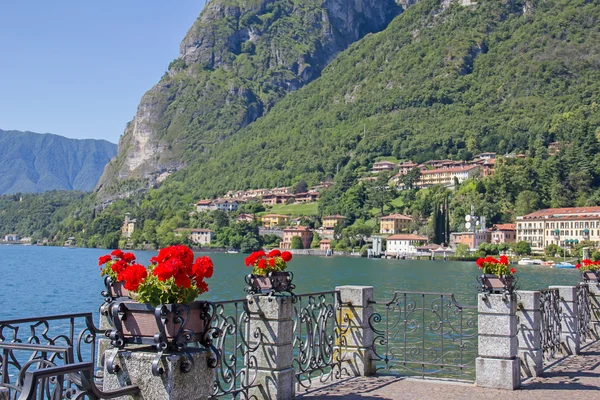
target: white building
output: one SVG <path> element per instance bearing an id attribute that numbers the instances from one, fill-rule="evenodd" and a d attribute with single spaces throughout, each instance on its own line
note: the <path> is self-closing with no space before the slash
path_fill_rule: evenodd
<path id="1" fill-rule="evenodd" d="M 213 240 L 215 235 L 214 231 L 207 229 L 193 229 L 179 228 L 175 230 L 176 235 L 180 235 L 184 232 L 189 232 L 189 238 L 191 242 L 197 245 L 202 246 L 210 245 L 211 241 Z"/>
<path id="2" fill-rule="evenodd" d="M 428 243 L 428 239 L 429 238 L 413 234 L 397 234 L 391 236 L 387 238 L 387 255 L 409 255 L 418 253 L 416 247 L 420 246 Z"/>
<path id="3" fill-rule="evenodd" d="M 221 199 L 214 201 L 214 206 L 215 206 L 217 210 L 225 212 L 232 212 L 237 211 L 239 206 L 239 202 L 234 200 Z"/>
<path id="4" fill-rule="evenodd" d="M 204 212 L 213 210 L 217 210 L 213 200 L 201 200 L 196 203 L 196 208 L 197 212 Z"/>
<path id="5" fill-rule="evenodd" d="M 4 240 L 7 241 L 12 241 L 16 242 L 20 240 L 20 236 L 16 234 L 7 234 L 9 235 L 5 235 Z"/>
<path id="6" fill-rule="evenodd" d="M 523 216 L 516 217 L 516 242 L 525 241 L 529 243 L 533 251 L 542 252 L 549 244 L 556 244 L 562 247 L 576 241 L 594 241 L 596 245 L 600 245 L 600 207 L 574 207 L 568 208 L 543 209 Z"/>

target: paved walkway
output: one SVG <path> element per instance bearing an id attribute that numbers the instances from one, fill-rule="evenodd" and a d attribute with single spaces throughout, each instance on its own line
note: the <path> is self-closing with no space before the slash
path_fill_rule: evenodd
<path id="1" fill-rule="evenodd" d="M 298 398 L 307 399 L 311 398 L 328 400 L 347 399 L 357 400 L 396 399 L 429 399 L 434 400 L 441 399 L 445 400 L 456 399 L 483 399 L 487 400 L 496 399 L 566 399 L 570 400 L 581 399 L 591 399 L 600 400 L 600 340 L 582 349 L 581 355 L 566 358 L 547 369 L 543 377 L 531 379 L 523 383 L 520 390 L 508 391 L 480 388 L 472 384 L 453 382 L 426 380 L 385 376 L 365 378 L 355 378 L 325 387 L 303 395 L 298 394 Z"/>

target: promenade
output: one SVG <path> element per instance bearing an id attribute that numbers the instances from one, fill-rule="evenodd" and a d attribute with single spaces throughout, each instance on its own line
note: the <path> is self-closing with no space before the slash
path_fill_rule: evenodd
<path id="1" fill-rule="evenodd" d="M 361 377 L 353 378 L 313 390 L 308 393 L 297 393 L 297 398 L 306 399 L 344 399 L 359 400 L 394 399 L 426 399 L 430 400 L 473 399 L 484 399 L 488 400 L 497 399 L 567 399 L 571 400 L 582 399 L 600 399 L 600 341 L 596 341 L 583 348 L 580 355 L 568 357 L 560 360 L 544 371 L 544 376 L 524 381 L 520 389 L 513 391 L 479 388 L 472 383 L 426 380 L 391 376 Z"/>

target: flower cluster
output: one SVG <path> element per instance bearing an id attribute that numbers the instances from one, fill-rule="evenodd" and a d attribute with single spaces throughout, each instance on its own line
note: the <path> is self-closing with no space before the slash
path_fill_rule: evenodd
<path id="1" fill-rule="evenodd" d="M 581 264 L 576 264 L 575 268 L 580 270 L 583 271 L 590 271 L 594 272 L 600 270 L 600 260 L 595 262 L 588 259 L 584 259 L 586 260 L 582 260 Z"/>
<path id="2" fill-rule="evenodd" d="M 284 271 L 287 267 L 287 262 L 292 261 L 292 254 L 288 251 L 281 252 L 280 250 L 274 249 L 267 254 L 263 250 L 257 251 L 245 258 L 245 263 L 247 267 L 252 267 L 253 269 L 252 274 L 265 276 L 270 272 Z"/>
<path id="3" fill-rule="evenodd" d="M 479 258 L 476 262 L 477 266 L 481 269 L 484 274 L 494 274 L 500 276 L 506 276 L 511 275 L 516 273 L 516 270 L 513 268 L 509 268 L 509 261 L 507 257 L 503 255 L 496 259 L 490 256 L 483 258 Z"/>
<path id="4" fill-rule="evenodd" d="M 137 267 L 143 267 L 135 263 L 136 258 L 134 254 L 130 252 L 125 252 L 117 249 L 109 254 L 99 257 L 98 265 L 101 267 L 101 276 L 109 276 L 113 282 L 124 281 L 126 276 L 124 272 L 134 265 L 136 269 L 140 269 Z"/>
<path id="5" fill-rule="evenodd" d="M 212 260 L 206 256 L 199 257 L 194 260 L 194 255 L 191 249 L 183 245 L 175 245 L 160 250 L 157 256 L 151 258 L 148 268 L 136 263 L 124 265 L 119 264 L 115 269 L 115 265 L 131 257 L 119 250 L 115 250 L 111 255 L 117 258 L 104 256 L 100 258 L 99 263 L 109 265 L 104 268 L 113 272 L 116 268 L 117 280 L 124 282 L 124 287 L 135 294 L 135 299 L 142 303 L 149 303 L 154 307 L 160 304 L 185 304 L 194 301 L 197 296 L 208 291 L 208 285 L 204 280 L 213 276 L 214 266 Z"/>

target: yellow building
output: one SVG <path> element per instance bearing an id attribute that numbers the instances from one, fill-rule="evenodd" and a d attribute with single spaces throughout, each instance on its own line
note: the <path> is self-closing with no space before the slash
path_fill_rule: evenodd
<path id="1" fill-rule="evenodd" d="M 402 232 L 407 232 L 410 224 L 412 222 L 412 218 L 404 215 L 398 214 L 393 214 L 380 218 L 380 233 L 385 234 L 398 234 Z"/>
<path id="2" fill-rule="evenodd" d="M 136 219 L 131 219 L 131 214 L 126 212 L 123 224 L 121 229 L 121 233 L 122 237 L 126 238 L 130 238 L 135 230 Z"/>
<path id="3" fill-rule="evenodd" d="M 329 215 L 331 216 L 326 216 L 322 218 L 322 225 L 323 229 L 328 230 L 333 230 L 338 223 L 344 223 L 345 217 L 340 215 Z"/>
<path id="4" fill-rule="evenodd" d="M 261 217 L 262 225 L 267 228 L 274 228 L 284 226 L 288 224 L 290 217 L 286 215 L 274 214 L 268 214 Z"/>

